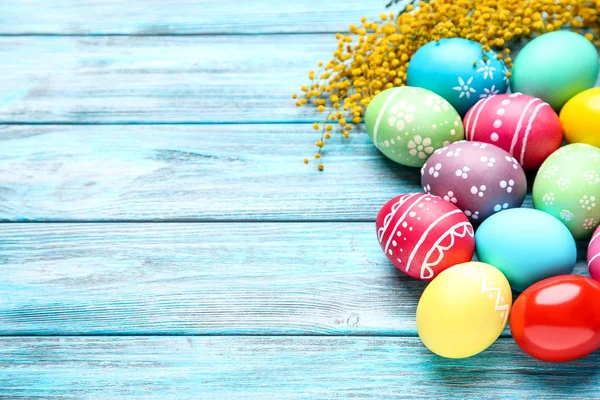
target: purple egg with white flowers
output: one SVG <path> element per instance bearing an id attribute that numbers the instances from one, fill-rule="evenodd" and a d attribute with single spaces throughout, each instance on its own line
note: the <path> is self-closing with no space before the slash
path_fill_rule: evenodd
<path id="1" fill-rule="evenodd" d="M 424 191 L 442 198 L 454 204 L 463 211 L 473 224 L 478 224 L 493 214 L 509 208 L 520 207 L 525 199 L 527 188 L 526 176 L 522 167 L 514 157 L 499 147 L 488 143 L 460 141 L 436 150 L 421 169 L 421 180 Z"/>

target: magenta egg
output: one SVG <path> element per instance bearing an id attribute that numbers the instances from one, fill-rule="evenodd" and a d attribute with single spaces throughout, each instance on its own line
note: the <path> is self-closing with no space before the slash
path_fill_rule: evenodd
<path id="1" fill-rule="evenodd" d="M 519 93 L 490 96 L 481 100 L 471 108 L 464 118 L 465 132 L 467 140 L 484 142 L 493 144 L 507 151 L 518 160 L 525 170 L 537 170 L 546 158 L 561 146 L 563 135 L 560 119 L 553 109 L 545 102 L 537 98 Z"/>
<path id="2" fill-rule="evenodd" d="M 600 281 L 600 227 L 598 227 L 594 233 L 588 247 L 587 258 L 589 269 L 590 276 L 595 280 Z"/>
<path id="3" fill-rule="evenodd" d="M 526 195 L 527 185 L 526 177 L 523 169 L 517 160 L 504 150 L 489 143 L 460 141 L 451 144 L 435 151 L 421 170 L 421 180 L 423 188 L 426 193 L 438 196 L 454 204 L 465 213 L 472 223 L 478 224 L 494 213 L 507 209 L 521 206 Z"/>

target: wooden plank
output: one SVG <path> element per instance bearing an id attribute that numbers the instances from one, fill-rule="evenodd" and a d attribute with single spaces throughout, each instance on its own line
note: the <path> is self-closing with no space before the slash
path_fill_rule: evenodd
<path id="1" fill-rule="evenodd" d="M 406 277 L 387 261 L 377 242 L 373 223 L 188 223 L 170 224 L 45 224 L 0 224 L 0 262 L 3 278 L 0 287 L 0 335 L 163 334 L 191 335 L 242 334 L 262 335 L 269 334 L 302 335 L 324 334 L 345 335 L 415 335 L 415 308 L 425 284 Z M 583 260 L 577 267 L 577 273 L 585 273 Z M 585 258 L 585 246 L 582 242 L 579 259 Z"/>
<path id="2" fill-rule="evenodd" d="M 0 220 L 23 221 L 196 220 L 374 220 L 381 205 L 402 192 L 420 190 L 420 171 L 390 162 L 377 151 L 366 134 L 356 134 L 348 141 L 336 135 L 325 148 L 326 170 L 322 173 L 317 172 L 315 160 L 307 166 L 302 163 L 303 157 L 313 155 L 318 134 L 308 125 L 222 125 L 146 126 L 125 125 L 117 126 L 0 126 Z"/>
<path id="3" fill-rule="evenodd" d="M 311 122 L 322 117 L 312 108 L 297 108 L 291 95 L 308 81 L 308 70 L 317 66 L 318 60 L 329 60 L 337 42 L 331 33 L 311 35 L 290 35 L 163 37 L 0 37 L 0 75 L 0 122 L 127 123 Z"/>
<path id="4" fill-rule="evenodd" d="M 218 2 L 207 0 L 178 0 L 176 5 L 160 0 L 107 0 L 103 1 L 89 0 L 48 1 L 40 0 L 3 0 L 0 4 L 0 34 L 141 34 L 145 35 L 168 34 L 248 34 L 347 31 L 349 24 L 359 24 L 362 15 L 375 19 L 382 12 L 398 11 L 400 7 L 385 10 L 386 1 L 334 0 L 319 2 L 308 0 L 283 1 L 275 0 L 236 1 L 235 5 L 227 1 Z"/>
<path id="5" fill-rule="evenodd" d="M 435 398 L 486 398 L 490 399 L 529 398 L 596 398 L 600 389 L 597 366 L 600 361 L 600 352 L 568 364 L 542 363 L 527 356 L 508 338 L 501 339 L 484 352 L 472 358 L 460 360 L 443 359 L 430 353 L 417 338 L 267 337 L 111 337 L 27 338 L 0 338 L 0 396 L 4 398 L 125 398 L 196 399 L 200 398 L 261 399 Z"/>
<path id="6" fill-rule="evenodd" d="M 332 34 L 293 35 L 146 37 L 0 37 L 0 75 L 0 122 L 21 123 L 254 123 L 311 123 L 324 117 L 312 107 L 296 107 L 291 95 L 299 90 L 301 85 L 308 82 L 307 71 L 316 67 L 318 60 L 329 60 L 338 43 Z"/>

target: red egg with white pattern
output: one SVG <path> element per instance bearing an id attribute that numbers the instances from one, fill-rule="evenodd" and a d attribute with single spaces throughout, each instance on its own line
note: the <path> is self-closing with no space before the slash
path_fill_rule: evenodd
<path id="1" fill-rule="evenodd" d="M 528 171 L 537 170 L 548 156 L 560 147 L 563 139 L 563 132 L 560 120 L 557 114 L 548 104 L 537 98 L 519 93 L 492 96 L 482 99 L 471 108 L 464 118 L 466 140 L 484 142 L 493 144 L 509 152 Z"/>
<path id="2" fill-rule="evenodd" d="M 399 196 L 388 201 L 381 209 L 376 220 L 377 237 L 381 247 L 388 259 L 402 272 L 414 278 L 422 280 L 431 280 L 441 272 L 451 266 L 471 260 L 474 253 L 474 231 L 473 227 L 463 212 L 451 203 L 433 195 L 418 193 L 411 193 Z"/>
<path id="3" fill-rule="evenodd" d="M 589 244 L 587 254 L 587 259 L 589 270 L 590 275 L 594 280 L 600 281 L 600 226 L 595 231 Z"/>

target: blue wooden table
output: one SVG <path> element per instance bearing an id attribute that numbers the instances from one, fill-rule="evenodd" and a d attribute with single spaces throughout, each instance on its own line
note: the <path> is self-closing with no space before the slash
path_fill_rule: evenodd
<path id="1" fill-rule="evenodd" d="M 419 173 L 384 160 L 362 133 L 346 141 L 335 138 L 327 148 L 325 173 L 303 165 L 301 159 L 312 153 L 315 135 L 310 125 L 317 116 L 309 109 L 297 109 L 291 97 L 319 60 L 328 60 L 336 45 L 333 35 L 364 15 L 375 18 L 383 9 L 384 1 L 353 0 L 237 1 L 181 0 L 1 0 L 0 7 L 0 179 L 0 289 L 0 398 L 4 398 L 277 399 L 452 397 L 469 398 L 600 398 L 600 353 L 562 366 L 531 360 L 515 346 L 507 330 L 492 348 L 468 360 L 448 360 L 432 355 L 416 337 L 415 308 L 424 284 L 401 275 L 384 257 L 375 238 L 374 219 L 380 205 L 397 194 L 418 189 Z M 576 272 L 585 273 L 583 243 Z"/>

